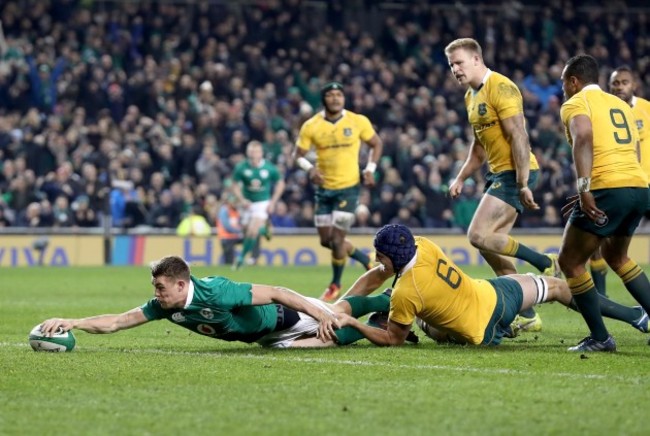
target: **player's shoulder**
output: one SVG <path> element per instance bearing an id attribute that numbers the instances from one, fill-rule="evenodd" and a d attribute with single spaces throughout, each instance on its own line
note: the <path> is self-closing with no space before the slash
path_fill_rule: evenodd
<path id="1" fill-rule="evenodd" d="M 502 84 L 516 86 L 516 84 L 508 77 L 502 74 L 495 71 L 490 70 L 489 76 L 488 77 L 486 83 L 490 85 L 497 85 Z"/>
<path id="2" fill-rule="evenodd" d="M 244 169 L 248 167 L 248 161 L 249 160 L 245 159 L 236 164 L 233 170 L 235 172 L 243 171 Z"/>
<path id="3" fill-rule="evenodd" d="M 504 75 L 497 72 L 491 71 L 485 83 L 487 93 L 492 98 L 499 97 L 512 98 L 521 97 L 521 92 L 516 84 L 511 79 Z"/>
<path id="4" fill-rule="evenodd" d="M 324 115 L 322 111 L 319 111 L 313 115 L 309 118 L 303 123 L 302 128 L 311 127 L 317 125 L 323 121 L 324 121 Z"/>
<path id="5" fill-rule="evenodd" d="M 636 100 L 635 108 L 637 106 L 645 110 L 646 111 L 650 111 L 650 101 L 646 99 L 641 97 L 635 96 Z"/>
<path id="6" fill-rule="evenodd" d="M 346 109 L 344 113 L 344 117 L 356 123 L 366 122 L 369 123 L 370 121 L 368 117 L 362 114 L 350 111 Z"/>

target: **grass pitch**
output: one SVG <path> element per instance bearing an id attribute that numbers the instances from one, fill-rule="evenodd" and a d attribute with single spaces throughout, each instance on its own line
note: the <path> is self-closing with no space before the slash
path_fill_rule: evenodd
<path id="1" fill-rule="evenodd" d="M 92 335 L 76 330 L 77 348 L 71 353 L 34 353 L 27 344 L 30 328 L 49 317 L 79 317 L 105 313 L 118 313 L 143 304 L 152 294 L 148 268 L 109 268 L 56 268 L 3 269 L 0 276 L 0 435 L 140 435 L 153 434 L 322 435 L 517 434 L 647 434 L 647 404 L 650 381 L 650 349 L 647 336 L 620 322 L 606 321 L 620 349 L 616 354 L 590 354 L 585 357 L 564 351 L 588 333 L 581 317 L 556 303 L 539 306 L 545 329 L 540 333 L 523 335 L 493 348 L 437 345 L 420 332 L 421 344 L 381 349 L 364 340 L 352 346 L 321 350 L 266 350 L 254 345 L 223 342 L 193 334 L 164 320 L 112 335 Z M 330 278 L 329 267 L 247 268 L 237 272 L 215 267 L 194 269 L 195 276 L 223 274 L 235 280 L 285 285 L 307 295 L 318 296 Z M 613 272 L 608 273 L 609 294 L 622 303 L 634 304 Z M 475 277 L 491 277 L 487 268 L 464 268 Z M 357 268 L 347 268 L 344 277 L 348 286 L 361 271 Z"/>

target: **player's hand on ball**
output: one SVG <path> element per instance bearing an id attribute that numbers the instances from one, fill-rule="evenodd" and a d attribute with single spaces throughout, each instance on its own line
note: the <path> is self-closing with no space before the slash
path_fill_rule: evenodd
<path id="1" fill-rule="evenodd" d="M 67 319 L 56 318 L 52 318 L 45 321 L 41 324 L 41 331 L 45 337 L 51 337 L 61 329 L 61 331 L 68 331 L 72 329 L 73 325 L 71 321 Z"/>

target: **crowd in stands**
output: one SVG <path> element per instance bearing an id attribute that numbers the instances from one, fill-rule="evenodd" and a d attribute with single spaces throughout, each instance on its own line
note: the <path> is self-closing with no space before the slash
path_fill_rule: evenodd
<path id="1" fill-rule="evenodd" d="M 313 227 L 313 189 L 304 172 L 293 166 L 291 153 L 300 125 L 320 108 L 320 86 L 333 79 L 344 83 L 348 109 L 368 116 L 384 142 L 385 149 L 376 173 L 378 185 L 374 190 L 363 189 L 356 227 L 375 227 L 395 221 L 414 227 L 466 228 L 478 203 L 485 182 L 481 171 L 467 184 L 462 198 L 451 202 L 445 189 L 465 159 L 471 139 L 463 99 L 464 91 L 450 75 L 443 49 L 447 43 L 459 37 L 475 37 L 483 46 L 486 65 L 514 79 L 523 93 L 530 141 L 541 167 L 541 180 L 534 194 L 541 210 L 524 214 L 517 223 L 523 227 L 561 227 L 560 208 L 575 190 L 571 154 L 558 114 L 563 96 L 559 79 L 565 60 L 581 51 L 594 55 L 601 63 L 603 88 L 611 69 L 625 63 L 639 74 L 639 82 L 650 85 L 650 9 L 628 9 L 623 1 L 608 9 L 595 4 L 578 9 L 572 1 L 512 2 L 478 7 L 420 1 L 388 7 L 381 2 L 272 0 L 253 2 L 110 2 L 67 0 L 4 0 L 0 10 L 0 226 L 39 227 L 99 226 L 106 211 L 115 227 L 174 227 L 197 206 L 212 224 L 228 191 L 230 171 L 242 158 L 246 142 L 259 139 L 264 145 L 267 157 L 284 171 L 288 187 L 272 221 L 275 226 Z M 637 94 L 649 96 L 645 86 Z"/>

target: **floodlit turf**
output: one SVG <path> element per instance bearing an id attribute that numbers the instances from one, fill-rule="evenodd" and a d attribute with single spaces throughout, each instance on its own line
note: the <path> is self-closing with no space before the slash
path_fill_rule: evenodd
<path id="1" fill-rule="evenodd" d="M 34 353 L 26 342 L 31 327 L 51 316 L 72 317 L 121 312 L 144 303 L 152 293 L 147 267 L 126 268 L 1 269 L 0 279 L 0 435 L 139 435 L 143 434 L 278 435 L 308 435 L 529 434 L 647 434 L 647 408 L 650 389 L 650 347 L 646 344 L 649 337 L 617 321 L 607 322 L 619 345 L 618 354 L 591 354 L 584 358 L 564 350 L 587 334 L 582 318 L 557 304 L 540 306 L 544 327 L 543 333 L 523 335 L 496 348 L 439 346 L 420 333 L 420 345 L 378 349 L 364 340 L 353 346 L 322 350 L 264 350 L 257 346 L 213 340 L 161 321 L 112 335 L 94 335 L 76 331 L 77 347 L 72 353 Z M 248 268 L 235 272 L 222 268 L 195 268 L 195 275 L 223 274 L 237 280 L 284 285 L 317 297 L 330 279 L 329 267 Z M 623 303 L 633 303 L 611 271 L 608 277 L 610 293 Z M 361 268 L 347 268 L 344 285 L 350 285 Z M 475 276 L 491 276 L 485 268 L 465 268 Z"/>

